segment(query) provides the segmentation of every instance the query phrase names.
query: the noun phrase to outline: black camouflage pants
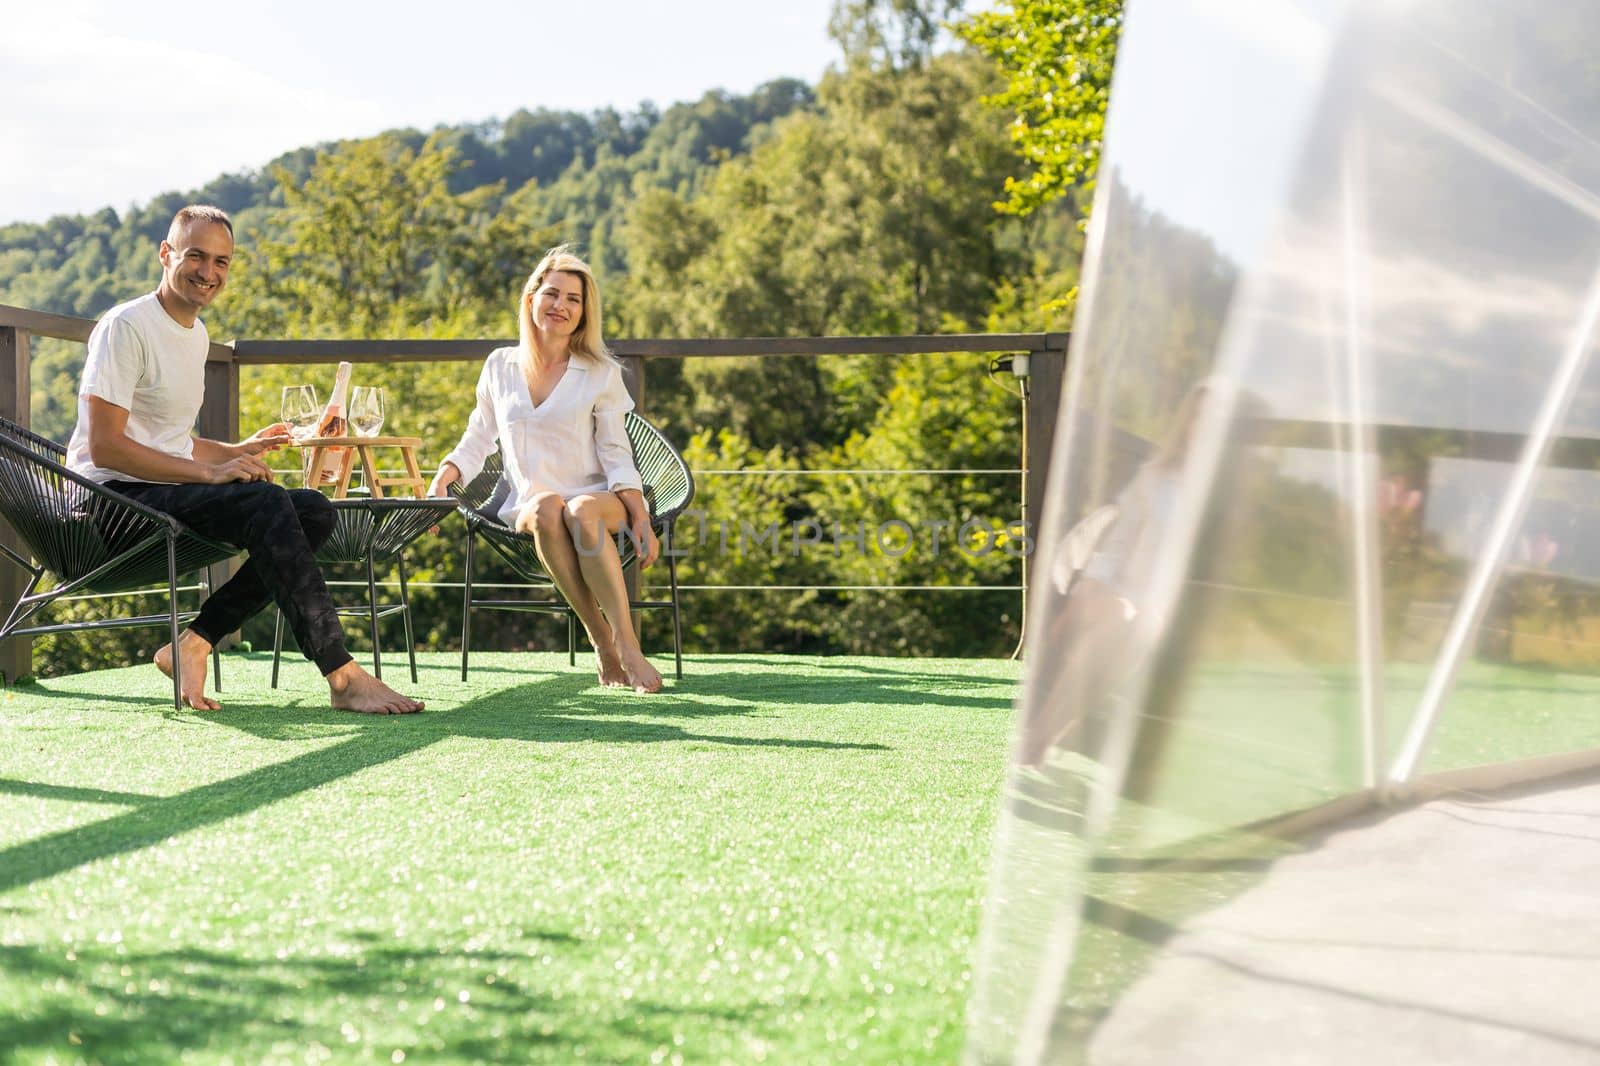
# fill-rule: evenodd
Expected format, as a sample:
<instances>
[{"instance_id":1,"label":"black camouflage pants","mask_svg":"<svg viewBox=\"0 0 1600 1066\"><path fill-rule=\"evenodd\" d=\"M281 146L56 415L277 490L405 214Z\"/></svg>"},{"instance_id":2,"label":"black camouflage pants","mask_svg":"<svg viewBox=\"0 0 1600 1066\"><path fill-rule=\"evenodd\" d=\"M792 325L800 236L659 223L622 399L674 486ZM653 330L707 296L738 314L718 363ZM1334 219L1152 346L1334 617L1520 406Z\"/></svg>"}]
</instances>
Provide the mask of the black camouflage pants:
<instances>
[{"instance_id":1,"label":"black camouflage pants","mask_svg":"<svg viewBox=\"0 0 1600 1066\"><path fill-rule=\"evenodd\" d=\"M212 593L189 628L211 644L239 628L245 620L276 602L305 656L317 664L324 676L352 660L344 644L342 627L314 555L335 529L337 518L330 501L316 490L290 489L266 482L238 482L220 485L178 484L113 481L107 487L174 517L202 536L237 546L248 552L248 559L235 576Z\"/></svg>"}]
</instances>

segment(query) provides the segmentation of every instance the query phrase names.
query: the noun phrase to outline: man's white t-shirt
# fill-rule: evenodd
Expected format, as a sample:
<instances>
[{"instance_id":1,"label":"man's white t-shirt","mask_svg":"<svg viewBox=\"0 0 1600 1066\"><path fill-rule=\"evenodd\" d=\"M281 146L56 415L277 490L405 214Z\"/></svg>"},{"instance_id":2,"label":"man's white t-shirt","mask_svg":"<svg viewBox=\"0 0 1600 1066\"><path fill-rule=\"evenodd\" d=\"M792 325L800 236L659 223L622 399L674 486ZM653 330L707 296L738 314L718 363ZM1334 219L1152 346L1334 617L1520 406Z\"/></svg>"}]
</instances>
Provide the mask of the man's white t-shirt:
<instances>
[{"instance_id":1,"label":"man's white t-shirt","mask_svg":"<svg viewBox=\"0 0 1600 1066\"><path fill-rule=\"evenodd\" d=\"M175 457L192 459L194 426L203 400L205 364L210 341L204 324L197 320L192 328L183 326L168 315L153 292L113 308L100 319L88 340L88 353L79 392L77 422L68 446L66 466L95 482L148 480L94 465L89 454L87 397L94 396L129 411L125 434L132 440Z\"/></svg>"}]
</instances>

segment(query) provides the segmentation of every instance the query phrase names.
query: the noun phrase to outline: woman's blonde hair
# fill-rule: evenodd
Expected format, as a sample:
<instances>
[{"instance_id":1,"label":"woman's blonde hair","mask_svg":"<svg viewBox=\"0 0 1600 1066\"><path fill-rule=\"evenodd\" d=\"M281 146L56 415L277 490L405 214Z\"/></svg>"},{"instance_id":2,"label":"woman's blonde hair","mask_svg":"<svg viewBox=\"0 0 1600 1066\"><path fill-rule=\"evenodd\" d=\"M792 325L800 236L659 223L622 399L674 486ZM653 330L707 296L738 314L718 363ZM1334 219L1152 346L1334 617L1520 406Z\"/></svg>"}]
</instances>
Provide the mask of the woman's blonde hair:
<instances>
[{"instance_id":1,"label":"woman's blonde hair","mask_svg":"<svg viewBox=\"0 0 1600 1066\"><path fill-rule=\"evenodd\" d=\"M583 309L579 322L572 335L569 349L572 354L597 362L617 362L603 340L601 299L598 285L589 266L574 253L570 244L563 243L547 251L529 277L517 302L520 341L524 351L532 352L533 321L528 295L536 293L549 273L560 272L575 275L581 279Z\"/></svg>"}]
</instances>

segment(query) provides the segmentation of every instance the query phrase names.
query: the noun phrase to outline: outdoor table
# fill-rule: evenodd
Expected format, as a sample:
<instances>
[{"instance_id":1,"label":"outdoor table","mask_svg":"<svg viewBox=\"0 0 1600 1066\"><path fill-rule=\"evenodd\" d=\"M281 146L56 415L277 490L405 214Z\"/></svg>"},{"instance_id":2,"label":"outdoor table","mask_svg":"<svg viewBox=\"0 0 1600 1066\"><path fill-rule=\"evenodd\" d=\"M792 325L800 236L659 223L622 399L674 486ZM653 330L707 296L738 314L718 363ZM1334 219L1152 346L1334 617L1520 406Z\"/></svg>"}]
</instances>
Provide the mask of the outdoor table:
<instances>
[{"instance_id":1,"label":"outdoor table","mask_svg":"<svg viewBox=\"0 0 1600 1066\"><path fill-rule=\"evenodd\" d=\"M337 607L339 614L366 617L373 645L373 674L382 679L382 663L377 622L390 614L401 614L413 683L417 675L404 553L416 538L437 525L457 508L451 497L428 498L416 453L421 438L390 436L307 437L290 445L310 450L309 462L302 470L315 471L328 459L328 448L346 448L339 460L332 494L337 523L331 537L315 552L318 562L327 565L352 565L364 568L368 595L363 604ZM393 561L399 569L399 602L386 605L378 603L376 567ZM408 476L388 478L379 474L373 452L382 448L399 449ZM271 685L276 689L283 629L281 612L275 626ZM365 490L350 495L350 483L357 455L364 469ZM410 494L384 496L384 488L407 488Z\"/></svg>"}]
</instances>

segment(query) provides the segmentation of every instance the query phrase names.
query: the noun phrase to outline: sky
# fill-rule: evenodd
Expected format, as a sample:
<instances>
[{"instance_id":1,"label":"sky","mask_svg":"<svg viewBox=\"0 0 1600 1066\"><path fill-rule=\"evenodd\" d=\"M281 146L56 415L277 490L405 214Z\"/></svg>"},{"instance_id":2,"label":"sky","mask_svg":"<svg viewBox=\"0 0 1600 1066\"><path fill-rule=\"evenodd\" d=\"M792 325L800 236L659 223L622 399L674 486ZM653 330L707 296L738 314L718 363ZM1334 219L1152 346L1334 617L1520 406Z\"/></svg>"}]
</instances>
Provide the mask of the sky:
<instances>
[{"instance_id":1,"label":"sky","mask_svg":"<svg viewBox=\"0 0 1600 1066\"><path fill-rule=\"evenodd\" d=\"M1208 234L1224 254L1245 263L1262 247L1300 156L1313 111L1321 97L1323 71L1347 0L1154 0L1145 6L1131 5L1117 67L1108 119L1106 161L1146 206L1175 221ZM1227 68L1227 77L1216 77L1218 66ZM1225 153L1216 152L1218 142L1228 145Z\"/></svg>"},{"instance_id":2,"label":"sky","mask_svg":"<svg viewBox=\"0 0 1600 1066\"><path fill-rule=\"evenodd\" d=\"M162 20L126 0L15 0L7 4L0 41L0 224L142 204L161 192L190 190L223 173L258 168L285 151L331 139L372 135L385 129L502 119L519 108L590 111L609 105L627 112L648 99L663 108L718 87L739 94L784 75L814 83L838 55L825 30L833 0L594 0L572 5L480 0L471 4L383 5L332 0L256 0L250 4L210 5Z\"/></svg>"}]
</instances>

